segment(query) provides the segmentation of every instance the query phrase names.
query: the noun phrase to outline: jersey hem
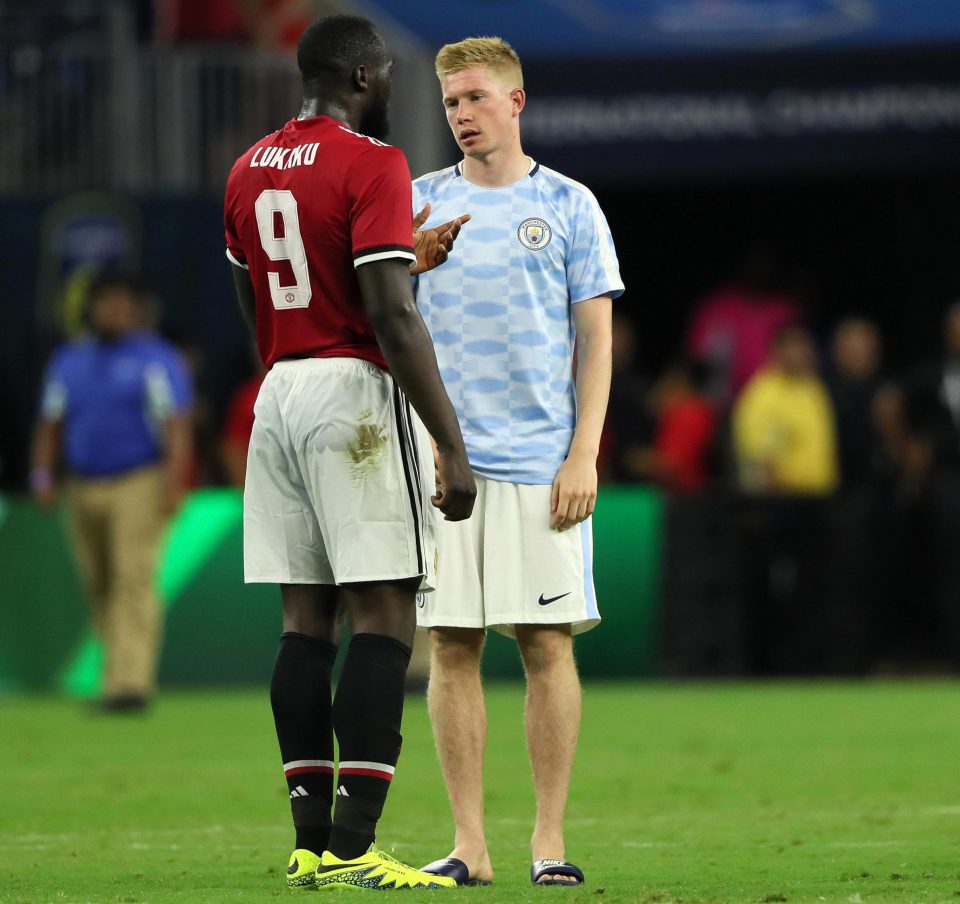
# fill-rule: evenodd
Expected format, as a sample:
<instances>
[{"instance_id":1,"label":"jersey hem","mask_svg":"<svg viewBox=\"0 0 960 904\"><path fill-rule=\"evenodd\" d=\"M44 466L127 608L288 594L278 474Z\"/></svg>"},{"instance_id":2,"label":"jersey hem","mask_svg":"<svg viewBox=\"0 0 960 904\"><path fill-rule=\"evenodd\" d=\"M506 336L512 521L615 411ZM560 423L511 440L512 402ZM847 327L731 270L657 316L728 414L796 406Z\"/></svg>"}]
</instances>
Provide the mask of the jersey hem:
<instances>
[{"instance_id":1,"label":"jersey hem","mask_svg":"<svg viewBox=\"0 0 960 904\"><path fill-rule=\"evenodd\" d=\"M471 469L477 474L489 480L504 483L522 485L535 485L539 486L552 485L561 466L561 462L551 476L524 474L494 474L471 463Z\"/></svg>"},{"instance_id":2,"label":"jersey hem","mask_svg":"<svg viewBox=\"0 0 960 904\"><path fill-rule=\"evenodd\" d=\"M416 263L416 255L410 246L381 246L365 249L355 254L353 260L355 268L367 263L385 259L398 258Z\"/></svg>"},{"instance_id":3,"label":"jersey hem","mask_svg":"<svg viewBox=\"0 0 960 904\"><path fill-rule=\"evenodd\" d=\"M249 271L249 266L236 258L228 247L225 252L226 256L231 263L245 270Z\"/></svg>"},{"instance_id":4,"label":"jersey hem","mask_svg":"<svg viewBox=\"0 0 960 904\"><path fill-rule=\"evenodd\" d=\"M363 349L347 349L337 348L306 351L302 354L281 355L268 359L265 363L268 370L278 363L287 362L295 362L303 360L330 359L341 358L362 361L374 365L382 371L389 373L389 368L378 347L375 351Z\"/></svg>"},{"instance_id":5,"label":"jersey hem","mask_svg":"<svg viewBox=\"0 0 960 904\"><path fill-rule=\"evenodd\" d=\"M620 297L626 291L622 283L618 286L610 287L572 299L570 304L573 305L599 297L604 296L609 296L612 300Z\"/></svg>"}]
</instances>

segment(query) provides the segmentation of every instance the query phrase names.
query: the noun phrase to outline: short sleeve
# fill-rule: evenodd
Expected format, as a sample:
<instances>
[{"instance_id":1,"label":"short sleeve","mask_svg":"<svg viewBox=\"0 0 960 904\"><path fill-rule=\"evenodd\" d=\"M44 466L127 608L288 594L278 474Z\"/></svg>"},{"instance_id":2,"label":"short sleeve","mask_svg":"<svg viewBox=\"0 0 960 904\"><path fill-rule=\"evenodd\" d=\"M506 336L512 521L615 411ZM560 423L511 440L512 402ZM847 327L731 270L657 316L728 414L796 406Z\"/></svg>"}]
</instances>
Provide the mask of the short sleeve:
<instances>
[{"instance_id":1,"label":"short sleeve","mask_svg":"<svg viewBox=\"0 0 960 904\"><path fill-rule=\"evenodd\" d=\"M418 182L414 181L412 184L412 213L415 217L423 207L423 196Z\"/></svg>"},{"instance_id":2,"label":"short sleeve","mask_svg":"<svg viewBox=\"0 0 960 904\"><path fill-rule=\"evenodd\" d=\"M235 175L233 171L228 181L224 205L224 219L226 246L226 256L231 263L244 269L250 270L241 245L238 228L236 223L237 199L238 194L234 183Z\"/></svg>"},{"instance_id":3,"label":"short sleeve","mask_svg":"<svg viewBox=\"0 0 960 904\"><path fill-rule=\"evenodd\" d=\"M350 225L353 260L355 267L378 260L398 258L413 264L416 260L412 242L413 234L412 215L413 207L411 177L404 155L399 149L377 145L356 160L347 174L347 190L351 202Z\"/></svg>"},{"instance_id":4,"label":"short sleeve","mask_svg":"<svg viewBox=\"0 0 960 904\"><path fill-rule=\"evenodd\" d=\"M172 389L173 407L177 413L183 413L193 402L194 397L193 382L185 360L179 352L172 352L167 365Z\"/></svg>"},{"instance_id":5,"label":"short sleeve","mask_svg":"<svg viewBox=\"0 0 960 904\"><path fill-rule=\"evenodd\" d=\"M152 417L159 421L170 416L184 413L193 402L193 386L185 361L177 351L171 349L147 367L145 374L147 404Z\"/></svg>"},{"instance_id":6,"label":"short sleeve","mask_svg":"<svg viewBox=\"0 0 960 904\"><path fill-rule=\"evenodd\" d=\"M58 354L52 358L47 367L44 375L40 401L40 415L43 419L53 421L61 420L66 414L68 400L67 387L63 372L62 356Z\"/></svg>"},{"instance_id":7,"label":"short sleeve","mask_svg":"<svg viewBox=\"0 0 960 904\"><path fill-rule=\"evenodd\" d=\"M570 239L567 250L566 263L566 272L570 303L582 302L602 295L609 295L614 298L619 297L624 290L613 240L605 217L596 199L589 190L583 189L574 194L570 222Z\"/></svg>"}]
</instances>

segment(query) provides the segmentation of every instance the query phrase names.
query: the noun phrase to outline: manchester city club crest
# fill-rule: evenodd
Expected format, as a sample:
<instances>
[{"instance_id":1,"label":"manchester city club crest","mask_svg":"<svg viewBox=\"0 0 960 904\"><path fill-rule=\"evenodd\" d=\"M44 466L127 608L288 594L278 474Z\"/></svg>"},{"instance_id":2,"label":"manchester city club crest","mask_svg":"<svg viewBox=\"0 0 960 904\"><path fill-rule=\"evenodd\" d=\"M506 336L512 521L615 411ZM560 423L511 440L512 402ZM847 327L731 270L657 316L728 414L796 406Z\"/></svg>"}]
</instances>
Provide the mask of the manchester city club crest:
<instances>
[{"instance_id":1,"label":"manchester city club crest","mask_svg":"<svg viewBox=\"0 0 960 904\"><path fill-rule=\"evenodd\" d=\"M552 230L547 222L538 218L528 218L521 223L518 229L518 238L522 245L529 250L540 250L548 245L552 236Z\"/></svg>"}]
</instances>

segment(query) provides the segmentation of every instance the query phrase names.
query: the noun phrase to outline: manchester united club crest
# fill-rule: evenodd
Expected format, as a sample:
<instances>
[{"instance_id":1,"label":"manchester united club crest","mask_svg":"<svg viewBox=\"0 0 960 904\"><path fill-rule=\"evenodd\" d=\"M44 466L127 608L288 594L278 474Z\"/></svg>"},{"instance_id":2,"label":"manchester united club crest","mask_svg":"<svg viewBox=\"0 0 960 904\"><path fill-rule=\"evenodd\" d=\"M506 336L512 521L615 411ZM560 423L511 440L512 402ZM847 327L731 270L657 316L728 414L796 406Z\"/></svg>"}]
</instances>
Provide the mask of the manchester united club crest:
<instances>
[{"instance_id":1,"label":"manchester united club crest","mask_svg":"<svg viewBox=\"0 0 960 904\"><path fill-rule=\"evenodd\" d=\"M548 245L552 236L552 230L547 222L538 218L528 218L521 223L518 229L518 238L522 245L529 250L540 250Z\"/></svg>"}]
</instances>

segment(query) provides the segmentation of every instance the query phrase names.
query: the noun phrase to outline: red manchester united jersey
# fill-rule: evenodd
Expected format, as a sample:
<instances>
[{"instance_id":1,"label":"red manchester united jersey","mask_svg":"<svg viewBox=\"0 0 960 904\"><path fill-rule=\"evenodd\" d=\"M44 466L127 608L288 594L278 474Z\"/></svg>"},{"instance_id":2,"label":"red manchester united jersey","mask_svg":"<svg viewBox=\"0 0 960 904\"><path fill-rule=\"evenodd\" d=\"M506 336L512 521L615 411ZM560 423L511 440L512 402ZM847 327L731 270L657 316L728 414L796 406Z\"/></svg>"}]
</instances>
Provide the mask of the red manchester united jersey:
<instances>
[{"instance_id":1,"label":"red manchester united jersey","mask_svg":"<svg viewBox=\"0 0 960 904\"><path fill-rule=\"evenodd\" d=\"M259 353L268 368L281 356L356 357L387 367L363 305L355 268L369 262L393 257L415 261L412 243L412 189L408 166L402 151L354 132L335 120L324 116L287 122L283 129L262 139L236 161L227 182L225 209L227 256L237 265L248 268L256 296L256 330Z\"/></svg>"}]
</instances>

